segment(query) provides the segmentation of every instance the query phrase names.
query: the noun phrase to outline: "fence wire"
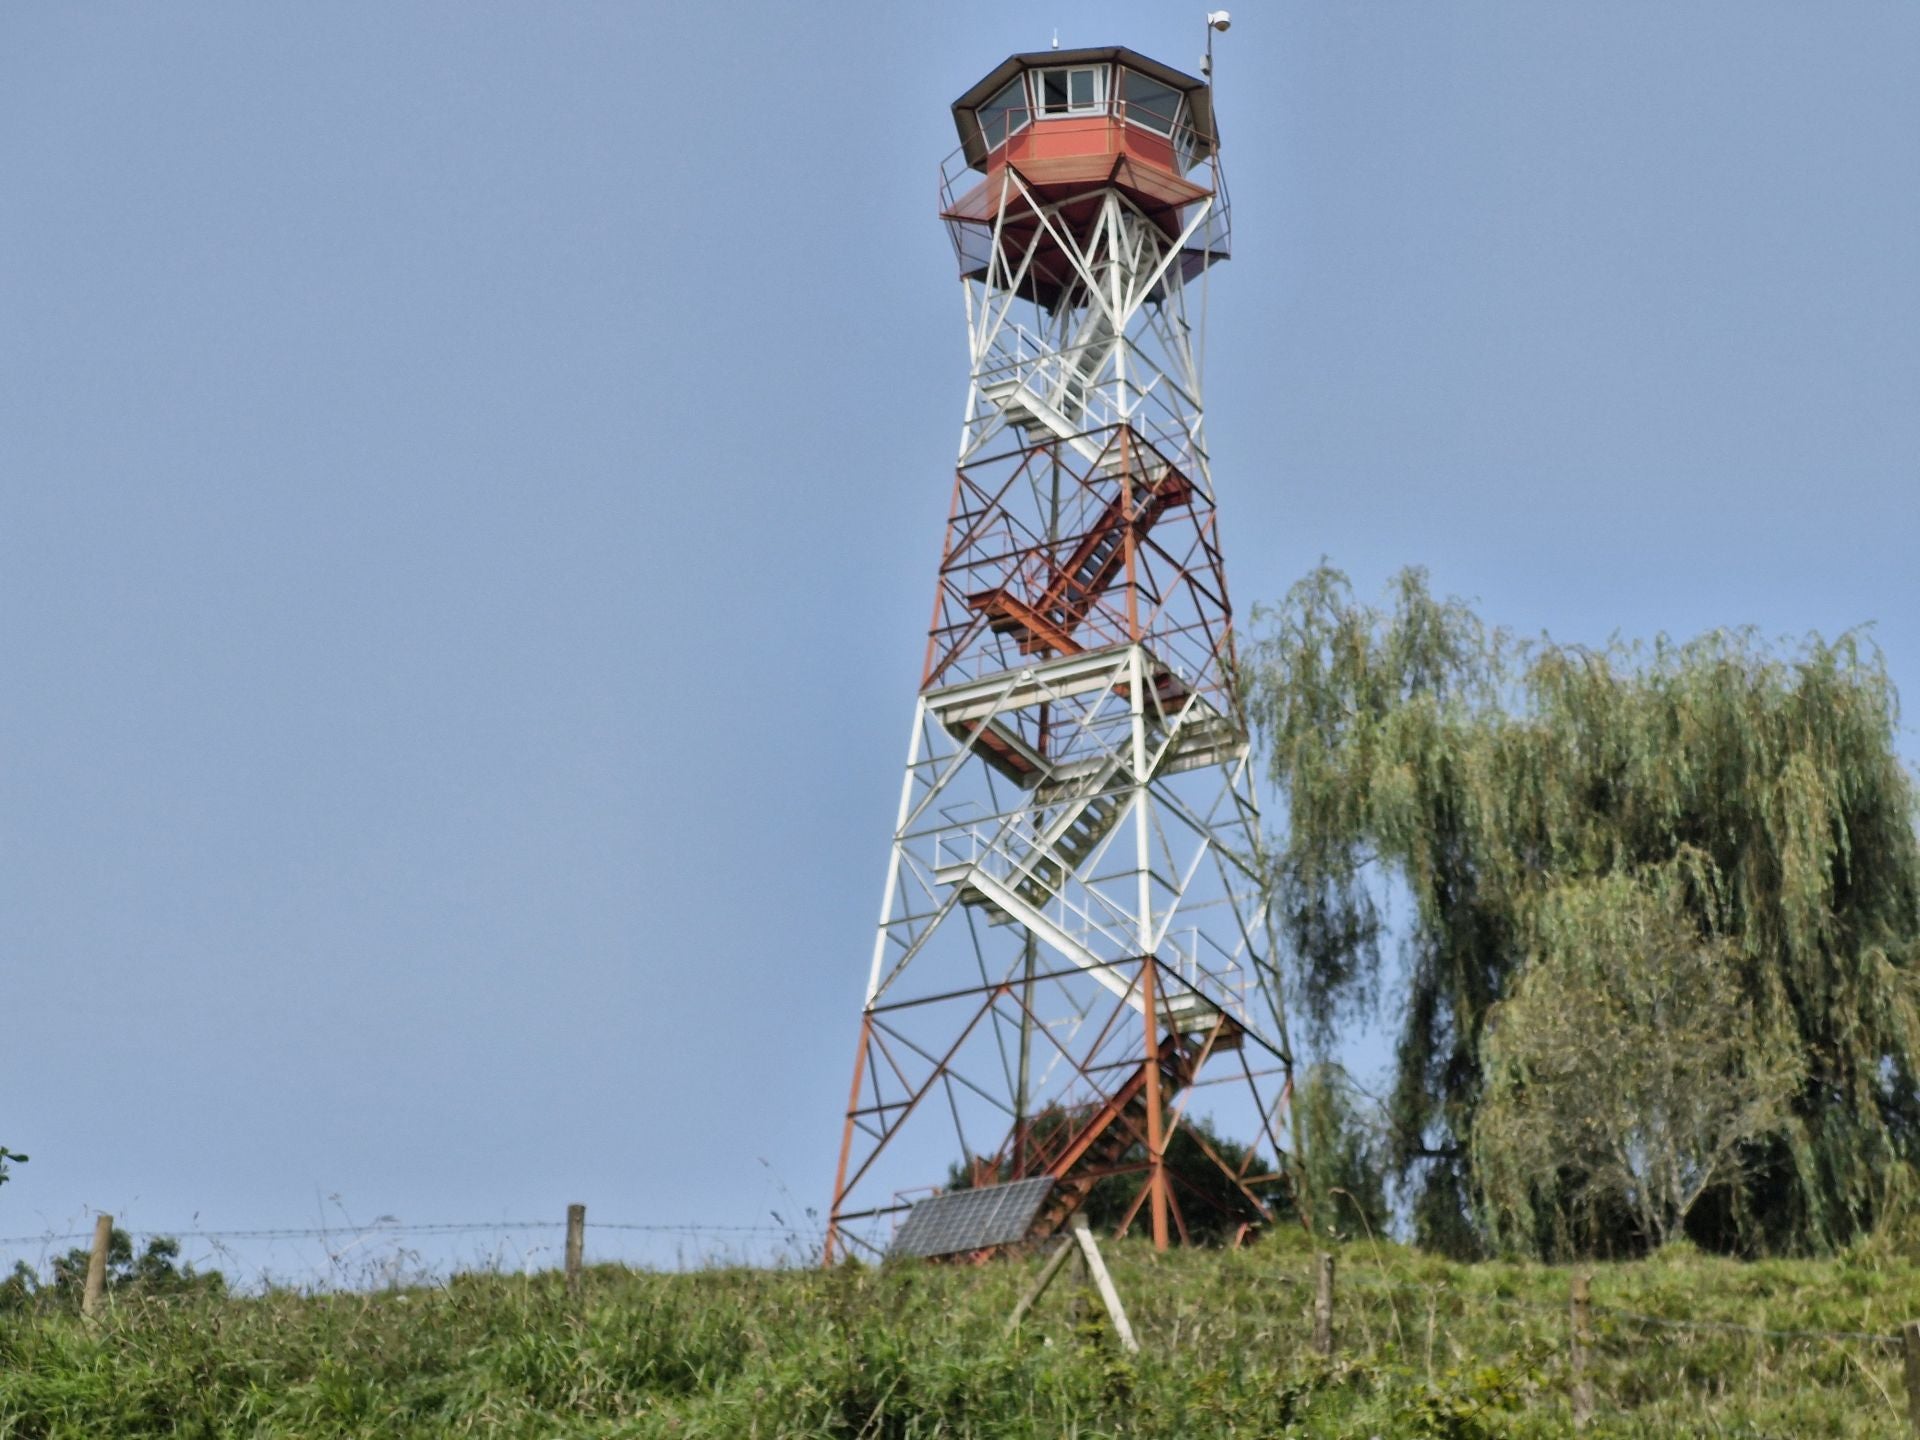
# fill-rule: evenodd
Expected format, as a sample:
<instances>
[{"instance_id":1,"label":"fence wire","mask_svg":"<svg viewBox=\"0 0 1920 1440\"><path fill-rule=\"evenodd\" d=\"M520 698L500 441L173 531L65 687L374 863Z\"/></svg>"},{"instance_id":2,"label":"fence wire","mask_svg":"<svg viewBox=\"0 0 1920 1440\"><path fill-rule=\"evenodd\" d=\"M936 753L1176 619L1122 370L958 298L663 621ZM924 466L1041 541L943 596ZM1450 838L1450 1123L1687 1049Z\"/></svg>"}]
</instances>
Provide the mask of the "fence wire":
<instances>
[{"instance_id":1,"label":"fence wire","mask_svg":"<svg viewBox=\"0 0 1920 1440\"><path fill-rule=\"evenodd\" d=\"M235 1293L248 1294L290 1285L322 1291L356 1291L435 1281L466 1272L524 1273L559 1265L567 1221L527 1219L357 1222L344 1216L340 1221L302 1226L158 1227L115 1223L115 1233L130 1241L135 1257L157 1240L177 1243L172 1262L189 1275L218 1273ZM782 1269L816 1262L825 1236L815 1224L586 1220L588 1262L671 1272L740 1267ZM83 1253L95 1237L91 1227L0 1236L0 1286L8 1283L9 1269L30 1294L72 1254Z\"/></svg>"},{"instance_id":2,"label":"fence wire","mask_svg":"<svg viewBox=\"0 0 1920 1440\"><path fill-rule=\"evenodd\" d=\"M474 1221L349 1225L302 1228L237 1229L164 1228L146 1229L115 1227L134 1240L169 1238L182 1240L243 1241L318 1239L388 1235L396 1236L564 1231L565 1221ZM674 1234L748 1234L813 1238L814 1232L800 1226L600 1222L589 1220L585 1228L623 1232ZM92 1230L0 1237L0 1246L23 1246L91 1241Z\"/></svg>"}]
</instances>

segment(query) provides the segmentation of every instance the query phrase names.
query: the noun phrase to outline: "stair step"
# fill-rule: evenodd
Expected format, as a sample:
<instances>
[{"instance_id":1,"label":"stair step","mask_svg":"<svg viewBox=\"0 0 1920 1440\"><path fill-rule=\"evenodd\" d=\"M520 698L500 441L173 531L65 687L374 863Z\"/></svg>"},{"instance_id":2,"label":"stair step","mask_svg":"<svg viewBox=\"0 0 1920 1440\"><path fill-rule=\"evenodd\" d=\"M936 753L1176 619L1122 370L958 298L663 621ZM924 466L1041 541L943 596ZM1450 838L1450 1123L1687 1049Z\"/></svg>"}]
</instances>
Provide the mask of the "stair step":
<instances>
[{"instance_id":1,"label":"stair step","mask_svg":"<svg viewBox=\"0 0 1920 1440\"><path fill-rule=\"evenodd\" d=\"M1145 1108L1147 1065L1158 1067L1163 1083L1163 1103L1191 1080L1188 1060L1175 1037L1169 1036L1107 1100L1087 1113L1074 1136L1057 1152L1054 1194L1035 1219L1028 1238L1043 1238L1057 1230L1084 1200L1103 1173L1139 1140Z\"/></svg>"},{"instance_id":2,"label":"stair step","mask_svg":"<svg viewBox=\"0 0 1920 1440\"><path fill-rule=\"evenodd\" d=\"M1071 637L1119 570L1123 547L1128 531L1143 537L1167 510L1189 502L1193 486L1171 466L1159 461L1142 468L1154 470L1151 482L1140 485L1141 496L1130 519L1127 495L1114 496L1042 593L1032 604L1001 590L969 596L969 604L987 613L991 627L998 633L1022 633L1018 648L1028 655L1052 650L1068 655L1077 649ZM1134 466L1110 455L1097 469L1111 477L1133 473Z\"/></svg>"},{"instance_id":3,"label":"stair step","mask_svg":"<svg viewBox=\"0 0 1920 1440\"><path fill-rule=\"evenodd\" d=\"M1183 1033L1190 1033L1212 1027L1221 1013L1218 1007L1195 991L1178 991L1161 998L1159 1006L1163 1022Z\"/></svg>"}]
</instances>

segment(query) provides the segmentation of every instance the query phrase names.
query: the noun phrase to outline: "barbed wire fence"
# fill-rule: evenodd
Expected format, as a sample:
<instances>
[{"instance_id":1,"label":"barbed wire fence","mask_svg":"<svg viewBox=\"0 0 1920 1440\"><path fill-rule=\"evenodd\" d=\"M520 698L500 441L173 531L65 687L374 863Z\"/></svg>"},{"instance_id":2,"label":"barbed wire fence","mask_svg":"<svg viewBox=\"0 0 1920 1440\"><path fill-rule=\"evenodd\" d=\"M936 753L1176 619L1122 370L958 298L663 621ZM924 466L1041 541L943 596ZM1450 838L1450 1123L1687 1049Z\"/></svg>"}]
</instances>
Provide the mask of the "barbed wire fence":
<instances>
[{"instance_id":1,"label":"barbed wire fence","mask_svg":"<svg viewBox=\"0 0 1920 1440\"><path fill-rule=\"evenodd\" d=\"M444 1278L464 1271L521 1272L561 1268L569 1218L407 1222L386 1216L359 1224L348 1219L309 1226L237 1227L115 1225L110 1215L105 1226L0 1236L0 1278L16 1266L43 1277L57 1259L109 1246L114 1232L127 1238L135 1257L154 1241L179 1245L178 1260L201 1273L218 1269L229 1286L243 1292L262 1288L365 1289ZM595 1237L587 1263L610 1263L648 1269L684 1270L736 1265L775 1269L817 1263L825 1233L811 1220L794 1223L665 1222L583 1219L581 1228Z\"/></svg>"},{"instance_id":2,"label":"barbed wire fence","mask_svg":"<svg viewBox=\"0 0 1920 1440\"><path fill-rule=\"evenodd\" d=\"M1433 1379L1437 1317L1484 1309L1526 1318L1512 1328L1505 1351L1476 1338L1475 1361L1544 1373L1547 1387L1564 1390L1577 1429L1589 1426L1598 1412L1630 1410L1689 1390L1703 1401L1724 1394L1730 1371L1725 1351L1689 1351L1687 1344L1712 1339L1769 1347L1826 1393L1856 1389L1902 1434L1920 1435L1920 1320L1860 1329L1756 1324L1714 1316L1664 1314L1592 1297L1586 1273L1566 1271L1567 1299L1551 1301L1396 1276L1388 1267L1343 1270L1340 1288L1373 1292L1389 1306L1392 1334L1374 1334L1375 1321L1357 1310L1336 1329L1333 1257L1324 1255L1306 1277L1276 1272L1271 1278L1312 1317L1310 1343L1303 1329L1298 1343L1332 1365L1338 1358L1418 1360L1422 1336L1406 1336L1396 1301L1413 1301L1425 1312L1425 1366ZM394 1218L289 1227L127 1227L118 1231L137 1250L155 1239L180 1242L185 1262L221 1269L230 1287L241 1292L272 1287L318 1290L365 1290L440 1280L468 1272L520 1273L564 1269L575 1284L583 1262L676 1272L734 1265L767 1270L818 1265L825 1233L811 1215L796 1224L596 1220L573 1206L567 1218L405 1222ZM42 1270L89 1245L90 1271L97 1271L113 1227L111 1215L93 1228L0 1236L0 1275L17 1261ZM1646 1358L1650 1344L1663 1347L1651 1374L1638 1372L1627 1362Z\"/></svg>"}]
</instances>

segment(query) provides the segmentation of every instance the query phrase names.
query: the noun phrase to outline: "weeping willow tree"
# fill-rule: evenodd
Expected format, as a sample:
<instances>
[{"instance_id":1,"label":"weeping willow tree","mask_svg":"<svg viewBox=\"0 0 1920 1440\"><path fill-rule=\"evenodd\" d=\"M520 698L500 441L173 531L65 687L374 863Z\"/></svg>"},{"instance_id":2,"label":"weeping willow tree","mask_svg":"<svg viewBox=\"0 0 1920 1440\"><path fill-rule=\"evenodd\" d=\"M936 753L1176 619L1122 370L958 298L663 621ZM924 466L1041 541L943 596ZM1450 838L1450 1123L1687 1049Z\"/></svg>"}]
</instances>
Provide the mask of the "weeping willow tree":
<instances>
[{"instance_id":1,"label":"weeping willow tree","mask_svg":"<svg viewBox=\"0 0 1920 1440\"><path fill-rule=\"evenodd\" d=\"M1384 609L1357 603L1343 575L1323 567L1267 614L1246 659L1251 708L1286 808L1287 836L1273 847L1271 884L1306 1018L1318 1043L1390 1000L1401 1024L1388 1107L1391 1162L1424 1243L1463 1252L1518 1235L1532 1247L1629 1251L1662 1238L1631 1188L1609 1190L1552 1100L1551 1048L1525 1045L1525 1025L1583 995L1604 1029L1625 962L1652 954L1607 917L1658 916L1659 945L1698 968L1742 1055L1696 1083L1759 1084L1760 1100L1723 1106L1693 1145L1711 1152L1708 1178L1667 1221L1715 1248L1825 1248L1871 1225L1920 1153L1920 861L1913 787L1895 752L1896 698L1879 660L1849 637L1779 653L1746 632L1596 649L1517 641L1431 593L1422 572L1401 574ZM1384 972L1387 896L1406 896L1393 974Z\"/></svg>"}]
</instances>

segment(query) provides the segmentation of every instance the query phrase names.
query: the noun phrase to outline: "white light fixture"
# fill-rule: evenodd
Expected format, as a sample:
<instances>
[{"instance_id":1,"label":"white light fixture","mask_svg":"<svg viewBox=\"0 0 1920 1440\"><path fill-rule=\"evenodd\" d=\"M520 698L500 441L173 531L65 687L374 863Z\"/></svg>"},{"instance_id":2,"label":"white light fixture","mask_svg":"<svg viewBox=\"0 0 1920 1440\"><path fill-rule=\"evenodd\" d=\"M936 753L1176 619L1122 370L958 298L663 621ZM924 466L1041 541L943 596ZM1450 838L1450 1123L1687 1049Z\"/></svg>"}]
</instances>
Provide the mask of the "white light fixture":
<instances>
[{"instance_id":1,"label":"white light fixture","mask_svg":"<svg viewBox=\"0 0 1920 1440\"><path fill-rule=\"evenodd\" d=\"M1206 22L1207 26L1206 49L1201 66L1201 76L1211 84L1212 79L1212 53L1213 37L1215 32L1226 32L1231 26L1231 16L1227 10L1218 10L1206 13Z\"/></svg>"}]
</instances>

